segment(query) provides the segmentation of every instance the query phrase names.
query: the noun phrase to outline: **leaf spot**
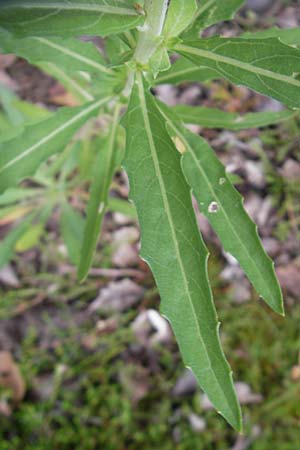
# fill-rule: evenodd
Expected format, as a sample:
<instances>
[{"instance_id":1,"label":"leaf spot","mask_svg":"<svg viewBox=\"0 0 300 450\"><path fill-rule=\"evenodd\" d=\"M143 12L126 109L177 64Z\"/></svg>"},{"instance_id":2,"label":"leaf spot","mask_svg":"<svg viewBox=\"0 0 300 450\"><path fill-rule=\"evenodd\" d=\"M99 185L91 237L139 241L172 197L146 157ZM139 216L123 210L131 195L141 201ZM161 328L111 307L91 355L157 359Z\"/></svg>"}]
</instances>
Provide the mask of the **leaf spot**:
<instances>
[{"instance_id":1,"label":"leaf spot","mask_svg":"<svg viewBox=\"0 0 300 450\"><path fill-rule=\"evenodd\" d=\"M99 206L98 212L99 216L103 211L105 206L104 202L101 202Z\"/></svg>"},{"instance_id":2,"label":"leaf spot","mask_svg":"<svg viewBox=\"0 0 300 450\"><path fill-rule=\"evenodd\" d=\"M208 212L211 213L217 213L219 210L219 206L217 202L214 201L210 203L208 208Z\"/></svg>"},{"instance_id":3,"label":"leaf spot","mask_svg":"<svg viewBox=\"0 0 300 450\"><path fill-rule=\"evenodd\" d=\"M222 178L219 179L219 185L221 185L225 184L226 180L226 179L222 177Z\"/></svg>"}]
</instances>

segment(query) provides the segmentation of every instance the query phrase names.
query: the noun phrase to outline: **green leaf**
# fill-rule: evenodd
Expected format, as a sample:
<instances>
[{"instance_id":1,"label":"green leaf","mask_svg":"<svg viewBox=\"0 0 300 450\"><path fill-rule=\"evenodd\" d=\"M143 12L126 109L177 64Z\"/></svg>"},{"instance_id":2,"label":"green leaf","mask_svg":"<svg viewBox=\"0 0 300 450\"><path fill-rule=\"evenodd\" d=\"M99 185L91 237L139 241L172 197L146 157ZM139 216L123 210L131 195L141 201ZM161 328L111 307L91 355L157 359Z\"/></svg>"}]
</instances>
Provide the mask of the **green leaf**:
<instances>
[{"instance_id":1,"label":"green leaf","mask_svg":"<svg viewBox=\"0 0 300 450\"><path fill-rule=\"evenodd\" d=\"M191 29L186 32L185 37L194 38L198 37L200 31L221 21L229 20L233 19L236 12L245 2L245 0L228 0L224 1L216 0L201 0L201 4L196 14L195 21Z\"/></svg>"},{"instance_id":2,"label":"green leaf","mask_svg":"<svg viewBox=\"0 0 300 450\"><path fill-rule=\"evenodd\" d=\"M192 60L196 64L201 67L205 67L218 72L222 78L223 77L236 84L246 86L259 92L264 95L272 97L293 108L300 108L300 80L296 78L300 71L300 50L280 43L278 39L271 39L257 40L234 38L222 38L216 37L187 43L183 45L177 45L176 50Z\"/></svg>"},{"instance_id":3,"label":"green leaf","mask_svg":"<svg viewBox=\"0 0 300 450\"><path fill-rule=\"evenodd\" d=\"M59 66L53 63L41 63L37 65L45 72L49 74L54 78L58 80L66 89L69 92L78 100L80 104L90 102L95 99L86 86L86 80L80 80L76 79L76 75L71 75L66 71L62 70ZM106 96L108 93L106 91Z\"/></svg>"},{"instance_id":4,"label":"green leaf","mask_svg":"<svg viewBox=\"0 0 300 450\"><path fill-rule=\"evenodd\" d=\"M15 37L12 33L0 28L0 49L2 53L12 53L26 59L32 64L39 64L44 62L53 63L62 70L71 73L78 71L94 72L110 76L114 74L114 71L105 66L105 62L100 53L92 43L86 42L82 42L78 39L72 38L50 37L31 37L21 38Z\"/></svg>"},{"instance_id":5,"label":"green leaf","mask_svg":"<svg viewBox=\"0 0 300 450\"><path fill-rule=\"evenodd\" d=\"M103 220L107 207L109 190L117 161L116 154L116 145L120 108L118 105L115 110L114 118L108 138L104 141L98 141L101 146L99 150L95 163L94 174L87 211L87 217L84 232L84 237L81 250L81 255L78 270L78 280L83 282L87 275L92 262Z\"/></svg>"},{"instance_id":6,"label":"green leaf","mask_svg":"<svg viewBox=\"0 0 300 450\"><path fill-rule=\"evenodd\" d=\"M154 77L156 77L159 72L163 72L168 70L171 66L171 65L167 49L162 45L157 49L150 59L150 67Z\"/></svg>"},{"instance_id":7,"label":"green leaf","mask_svg":"<svg viewBox=\"0 0 300 450\"><path fill-rule=\"evenodd\" d=\"M293 28L283 29L276 27L272 27L274 28L269 28L264 30L253 33L246 32L241 35L242 38L253 39L279 38L279 40L285 44L289 45L293 45L300 46L300 28Z\"/></svg>"},{"instance_id":8,"label":"green leaf","mask_svg":"<svg viewBox=\"0 0 300 450\"><path fill-rule=\"evenodd\" d=\"M142 22L143 18L136 10L131 3L124 0L83 0L4 0L1 5L0 26L20 36L60 36L65 37L79 35L96 35L103 36L128 30L136 26Z\"/></svg>"},{"instance_id":9,"label":"green leaf","mask_svg":"<svg viewBox=\"0 0 300 450\"><path fill-rule=\"evenodd\" d=\"M5 87L0 84L0 104L3 109L5 112L9 121L15 128L24 122L24 117L20 112L14 105L14 103L17 99L16 95L11 91Z\"/></svg>"},{"instance_id":10,"label":"green leaf","mask_svg":"<svg viewBox=\"0 0 300 450\"><path fill-rule=\"evenodd\" d=\"M181 0L172 0L169 6L166 21L164 27L164 34L166 38L176 37L191 23L197 10L197 4L196 0L183 1Z\"/></svg>"},{"instance_id":11,"label":"green leaf","mask_svg":"<svg viewBox=\"0 0 300 450\"><path fill-rule=\"evenodd\" d=\"M32 213L24 219L9 232L3 240L0 247L0 268L6 265L10 260L13 255L15 246L17 242L21 237L29 228L33 220L36 213Z\"/></svg>"},{"instance_id":12,"label":"green leaf","mask_svg":"<svg viewBox=\"0 0 300 450\"><path fill-rule=\"evenodd\" d=\"M37 223L30 226L25 232L18 240L16 243L14 248L16 252L24 252L36 246L37 246L44 231L44 224L42 223Z\"/></svg>"},{"instance_id":13,"label":"green leaf","mask_svg":"<svg viewBox=\"0 0 300 450\"><path fill-rule=\"evenodd\" d=\"M63 108L48 119L41 121L36 124L25 127L24 132L11 140L0 143L0 192L16 184L24 178L33 174L40 164L53 154L61 151L73 135L89 118L98 113L99 109L112 98L108 97L86 105L82 107L72 108Z\"/></svg>"},{"instance_id":14,"label":"green leaf","mask_svg":"<svg viewBox=\"0 0 300 450\"><path fill-rule=\"evenodd\" d=\"M262 296L272 309L278 313L283 315L283 302L281 290L275 274L273 262L264 251L257 232L257 228L243 208L243 199L230 182L224 167L217 157L212 149L204 139L188 130L177 121L168 121L168 128L172 137L179 139L182 156L182 170L195 195L201 213L205 215L218 235L225 250L234 256L239 262L258 293ZM173 118L166 106L162 106L166 120Z\"/></svg>"},{"instance_id":15,"label":"green leaf","mask_svg":"<svg viewBox=\"0 0 300 450\"><path fill-rule=\"evenodd\" d=\"M240 411L232 383L232 375L221 348L218 333L218 324L207 274L207 250L199 233L191 201L190 190L181 172L180 158L165 128L165 121L158 109L152 96L144 87L141 74L137 74L137 81L134 86L127 114L127 131L126 154L124 165L129 177L132 198L136 206L142 235L142 247L141 254L151 267L161 295L161 311L170 321L178 341L185 364L193 370L201 386L219 412L237 429L241 430L241 420Z\"/></svg>"},{"instance_id":16,"label":"green leaf","mask_svg":"<svg viewBox=\"0 0 300 450\"><path fill-rule=\"evenodd\" d=\"M0 206L3 206L13 204L23 200L26 199L34 197L42 192L44 192L40 189L18 188L11 188L13 189L8 189L4 194L0 195Z\"/></svg>"},{"instance_id":17,"label":"green leaf","mask_svg":"<svg viewBox=\"0 0 300 450\"><path fill-rule=\"evenodd\" d=\"M213 79L220 78L218 73L210 69L203 67L199 67L189 60L185 58L181 57L173 64L169 70L163 73L159 74L155 81L155 84L177 84L189 81L194 82L202 82L207 81Z\"/></svg>"},{"instance_id":18,"label":"green leaf","mask_svg":"<svg viewBox=\"0 0 300 450\"><path fill-rule=\"evenodd\" d=\"M114 212L118 212L128 217L133 220L137 220L137 214L134 205L126 200L119 198L113 197L109 197L108 202L108 209Z\"/></svg>"},{"instance_id":19,"label":"green leaf","mask_svg":"<svg viewBox=\"0 0 300 450\"><path fill-rule=\"evenodd\" d=\"M63 206L61 215L60 226L62 236L67 248L68 254L70 259L73 264L78 264L80 257L80 253L83 236L84 226L84 220L81 214L72 207L69 203L65 203Z\"/></svg>"},{"instance_id":20,"label":"green leaf","mask_svg":"<svg viewBox=\"0 0 300 450\"><path fill-rule=\"evenodd\" d=\"M189 124L196 124L208 128L218 128L236 130L234 131L250 128L256 128L263 127L284 121L289 119L299 114L294 111L285 110L277 112L268 112L248 113L243 115L227 112L214 108L201 107L185 105L178 105L172 108L172 109L183 122Z\"/></svg>"}]
</instances>

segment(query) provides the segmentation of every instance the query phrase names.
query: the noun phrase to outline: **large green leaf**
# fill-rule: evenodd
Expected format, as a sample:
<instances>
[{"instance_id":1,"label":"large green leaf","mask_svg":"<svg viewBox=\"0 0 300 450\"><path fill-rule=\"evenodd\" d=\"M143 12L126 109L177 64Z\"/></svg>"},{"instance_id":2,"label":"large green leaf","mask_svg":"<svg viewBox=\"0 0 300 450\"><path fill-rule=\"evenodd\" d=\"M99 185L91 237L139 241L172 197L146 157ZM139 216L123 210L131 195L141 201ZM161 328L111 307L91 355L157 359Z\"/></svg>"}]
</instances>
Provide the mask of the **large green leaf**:
<instances>
[{"instance_id":1,"label":"large green leaf","mask_svg":"<svg viewBox=\"0 0 300 450\"><path fill-rule=\"evenodd\" d=\"M12 33L0 28L0 51L3 53L12 53L26 59L33 64L39 64L44 62L57 64L60 69L71 73L75 71L83 71L101 73L112 76L114 72L105 66L105 62L100 53L92 43L84 42L74 38L48 37L31 37L21 38L15 37Z\"/></svg>"},{"instance_id":2,"label":"large green leaf","mask_svg":"<svg viewBox=\"0 0 300 450\"><path fill-rule=\"evenodd\" d=\"M268 112L248 113L244 115L222 111L220 109L196 106L184 105L178 105L172 108L172 109L183 122L189 124L196 124L208 128L218 128L234 130L240 130L250 128L256 128L263 127L287 120L299 114L294 111L286 110L275 112Z\"/></svg>"},{"instance_id":3,"label":"large green leaf","mask_svg":"<svg viewBox=\"0 0 300 450\"><path fill-rule=\"evenodd\" d=\"M1 5L0 20L0 26L21 36L54 36L95 35L105 36L114 33L118 33L134 27L140 23L144 19L138 13L130 1L122 0L82 0L4 0Z\"/></svg>"},{"instance_id":4,"label":"large green leaf","mask_svg":"<svg viewBox=\"0 0 300 450\"><path fill-rule=\"evenodd\" d=\"M225 250L231 254L237 259L260 296L278 313L283 314L283 303L282 294L274 270L274 264L264 251L257 232L257 228L243 208L243 200L241 196L235 189L228 178L224 167L208 144L204 139L188 130L177 121L172 120L167 123L172 136L177 138L181 144L182 160L182 170L197 199L200 210L207 218L219 237ZM168 109L163 104L161 107L166 119L173 118Z\"/></svg>"},{"instance_id":5,"label":"large green leaf","mask_svg":"<svg viewBox=\"0 0 300 450\"><path fill-rule=\"evenodd\" d=\"M141 75L137 73L137 80L134 86L127 114L127 131L126 154L124 165L129 177L132 198L136 206L141 229L142 243L141 255L151 267L161 295L161 311L170 321L178 341L185 364L193 370L201 386L205 391L216 408L236 429L241 430L241 419L239 407L232 384L232 376L219 342L217 317L207 276L207 250L199 233L191 201L191 193L180 168L180 157L166 131L164 118L159 111L151 94L145 89Z\"/></svg>"},{"instance_id":6,"label":"large green leaf","mask_svg":"<svg viewBox=\"0 0 300 450\"><path fill-rule=\"evenodd\" d=\"M42 162L46 160L51 155L62 150L77 129L81 127L90 117L97 114L101 106L107 103L111 97L107 97L77 108L63 108L48 119L41 121L36 124L25 127L24 131L13 139L0 143L0 192L14 185L26 177L32 175Z\"/></svg>"},{"instance_id":7,"label":"large green leaf","mask_svg":"<svg viewBox=\"0 0 300 450\"><path fill-rule=\"evenodd\" d=\"M169 6L166 21L164 27L164 34L166 38L175 37L179 35L192 21L197 10L197 4L196 0L183 1L181 0L172 0Z\"/></svg>"},{"instance_id":8,"label":"large green leaf","mask_svg":"<svg viewBox=\"0 0 300 450\"><path fill-rule=\"evenodd\" d=\"M78 270L78 277L79 281L83 281L87 275L92 262L102 224L103 219L108 203L108 195L117 160L116 155L116 143L120 108L116 107L113 121L109 135L105 141L98 140L99 147L98 154L95 163L92 184L89 201L87 209L87 217L84 232L84 237L81 250L81 255Z\"/></svg>"},{"instance_id":9,"label":"large green leaf","mask_svg":"<svg viewBox=\"0 0 300 450\"><path fill-rule=\"evenodd\" d=\"M217 72L223 77L234 83L246 86L268 96L272 97L293 108L300 108L300 80L296 77L300 72L300 50L283 44L277 39L270 39L256 40L236 38L221 38L217 37L195 41L176 46L176 50L192 60L196 64L200 67L206 67L212 69Z\"/></svg>"},{"instance_id":10,"label":"large green leaf","mask_svg":"<svg viewBox=\"0 0 300 450\"><path fill-rule=\"evenodd\" d=\"M185 36L196 38L198 37L200 31L221 21L229 20L233 18L236 12L245 2L245 0L228 0L224 1L220 0L201 0L200 6L196 14L195 21L192 27L185 34Z\"/></svg>"},{"instance_id":11,"label":"large green leaf","mask_svg":"<svg viewBox=\"0 0 300 450\"><path fill-rule=\"evenodd\" d=\"M219 74L212 70L205 67L199 67L192 62L188 59L181 57L171 66L169 70L162 73L155 79L155 84L177 84L189 81L194 82L202 82L207 81L213 79L220 78Z\"/></svg>"}]
</instances>

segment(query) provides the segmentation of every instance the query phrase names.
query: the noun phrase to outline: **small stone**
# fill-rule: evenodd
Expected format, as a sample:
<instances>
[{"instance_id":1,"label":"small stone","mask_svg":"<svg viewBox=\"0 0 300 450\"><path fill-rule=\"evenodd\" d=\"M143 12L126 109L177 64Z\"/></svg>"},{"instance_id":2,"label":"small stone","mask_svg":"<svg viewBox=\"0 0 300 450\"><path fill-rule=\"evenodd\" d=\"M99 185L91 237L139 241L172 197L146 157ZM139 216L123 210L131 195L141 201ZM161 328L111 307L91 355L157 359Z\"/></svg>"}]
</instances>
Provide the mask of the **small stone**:
<instances>
[{"instance_id":1,"label":"small stone","mask_svg":"<svg viewBox=\"0 0 300 450\"><path fill-rule=\"evenodd\" d=\"M192 430L197 433L199 433L203 432L206 428L206 422L204 419L193 413L188 416L188 420Z\"/></svg>"},{"instance_id":2,"label":"small stone","mask_svg":"<svg viewBox=\"0 0 300 450\"><path fill-rule=\"evenodd\" d=\"M274 0L247 0L247 6L250 10L251 9L257 13L261 13L267 11L273 4Z\"/></svg>"},{"instance_id":3,"label":"small stone","mask_svg":"<svg viewBox=\"0 0 300 450\"><path fill-rule=\"evenodd\" d=\"M300 259L296 259L289 264L282 266L278 267L277 273L281 287L296 298L300 297Z\"/></svg>"},{"instance_id":4,"label":"small stone","mask_svg":"<svg viewBox=\"0 0 300 450\"><path fill-rule=\"evenodd\" d=\"M290 180L299 180L300 178L300 163L292 159L287 159L284 164L282 168L280 170L280 174L284 177Z\"/></svg>"},{"instance_id":5,"label":"small stone","mask_svg":"<svg viewBox=\"0 0 300 450\"><path fill-rule=\"evenodd\" d=\"M11 266L9 265L5 266L0 269L0 282L7 286L14 288L16 288L20 286L20 282Z\"/></svg>"},{"instance_id":6,"label":"small stone","mask_svg":"<svg viewBox=\"0 0 300 450\"><path fill-rule=\"evenodd\" d=\"M124 243L116 250L112 257L112 261L115 266L124 268L128 267L132 267L137 265L139 260L138 257L138 253L136 249L133 245L128 243Z\"/></svg>"},{"instance_id":7,"label":"small stone","mask_svg":"<svg viewBox=\"0 0 300 450\"><path fill-rule=\"evenodd\" d=\"M89 307L89 311L92 313L97 311L104 312L120 311L121 312L127 310L133 306L142 298L144 291L142 287L136 284L129 279L124 279L117 282L112 282L108 284L106 288L101 289L98 297L93 301Z\"/></svg>"},{"instance_id":8,"label":"small stone","mask_svg":"<svg viewBox=\"0 0 300 450\"><path fill-rule=\"evenodd\" d=\"M119 244L126 243L131 243L135 242L139 240L139 232L137 228L132 226L133 227L123 227L117 230L113 233L112 240L113 238L114 245L118 246Z\"/></svg>"},{"instance_id":9,"label":"small stone","mask_svg":"<svg viewBox=\"0 0 300 450\"><path fill-rule=\"evenodd\" d=\"M183 397L193 395L197 390L198 384L196 379L192 371L186 368L182 375L177 381L172 391L172 395L175 397Z\"/></svg>"},{"instance_id":10,"label":"small stone","mask_svg":"<svg viewBox=\"0 0 300 450\"><path fill-rule=\"evenodd\" d=\"M154 309L151 309L146 311L141 312L133 322L131 327L134 333L141 343L147 346L152 346L157 343L164 344L171 342L173 338L173 335L169 324L167 320L163 317Z\"/></svg>"},{"instance_id":11,"label":"small stone","mask_svg":"<svg viewBox=\"0 0 300 450\"><path fill-rule=\"evenodd\" d=\"M265 180L263 170L263 165L261 162L257 162L249 160L244 162L244 168L246 173L247 179L251 185L260 189L264 188L265 186Z\"/></svg>"}]
</instances>

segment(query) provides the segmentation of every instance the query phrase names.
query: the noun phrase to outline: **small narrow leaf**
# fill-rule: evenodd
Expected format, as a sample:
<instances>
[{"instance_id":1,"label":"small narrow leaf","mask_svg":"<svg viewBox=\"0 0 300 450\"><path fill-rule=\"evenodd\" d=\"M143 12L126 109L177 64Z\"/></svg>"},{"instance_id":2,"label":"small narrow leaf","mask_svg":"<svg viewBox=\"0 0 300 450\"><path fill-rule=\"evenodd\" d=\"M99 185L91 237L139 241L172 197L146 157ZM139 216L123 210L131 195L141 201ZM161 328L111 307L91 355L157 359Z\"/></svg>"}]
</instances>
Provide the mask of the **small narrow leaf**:
<instances>
[{"instance_id":1,"label":"small narrow leaf","mask_svg":"<svg viewBox=\"0 0 300 450\"><path fill-rule=\"evenodd\" d=\"M298 112L286 110L275 112L268 112L248 113L244 115L240 115L235 113L226 112L215 108L211 108L185 105L178 105L172 108L172 109L179 118L186 124L196 124L208 128L218 128L236 130L234 131L250 128L256 128L268 126L274 124L290 119L296 115L298 115Z\"/></svg>"},{"instance_id":2,"label":"small narrow leaf","mask_svg":"<svg viewBox=\"0 0 300 450\"><path fill-rule=\"evenodd\" d=\"M61 151L75 132L78 129L91 117L97 114L100 108L110 100L110 96L79 108L63 108L48 119L38 122L37 124L26 127L23 132L16 137L10 140L0 144L0 192L16 184L26 177L32 175L42 162L55 153Z\"/></svg>"},{"instance_id":3,"label":"small narrow leaf","mask_svg":"<svg viewBox=\"0 0 300 450\"><path fill-rule=\"evenodd\" d=\"M250 39L259 39L274 38L278 38L282 42L288 45L295 46L300 46L300 28L290 28L284 29L276 27L272 27L274 28L269 28L264 30L253 33L244 33L239 37Z\"/></svg>"},{"instance_id":4,"label":"small narrow leaf","mask_svg":"<svg viewBox=\"0 0 300 450\"><path fill-rule=\"evenodd\" d=\"M126 154L124 165L129 177L132 198L136 206L142 235L142 247L141 254L151 267L161 295L161 311L170 321L178 341L185 364L193 370L201 386L217 409L234 428L241 430L241 420L240 411L233 387L231 373L221 348L218 333L218 323L207 275L207 250L199 233L191 201L190 190L181 172L180 157L166 131L163 117L159 111L151 94L145 89L141 75L137 73L137 81L134 86L127 114L127 131Z\"/></svg>"},{"instance_id":5,"label":"small narrow leaf","mask_svg":"<svg viewBox=\"0 0 300 450\"><path fill-rule=\"evenodd\" d=\"M259 92L264 95L272 97L293 108L300 108L300 80L296 77L300 72L300 50L283 44L277 39L268 39L256 40L236 38L221 38L217 37L191 42L184 45L177 45L176 50L192 60L196 64L201 67L205 67L218 72L222 78L223 77L234 83L246 86Z\"/></svg>"},{"instance_id":6,"label":"small narrow leaf","mask_svg":"<svg viewBox=\"0 0 300 450\"><path fill-rule=\"evenodd\" d=\"M219 237L225 250L234 256L239 262L258 293L262 296L272 309L278 313L283 315L283 302L281 290L274 271L274 264L264 251L257 232L257 228L247 214L243 207L243 200L241 196L232 185L228 178L224 167L206 141L201 137L190 132L177 121L168 122L168 127L173 135L179 139L184 148L182 156L182 167L184 174L196 197L200 210L207 218ZM166 114L165 118L168 119L168 108L162 106Z\"/></svg>"},{"instance_id":7,"label":"small narrow leaf","mask_svg":"<svg viewBox=\"0 0 300 450\"><path fill-rule=\"evenodd\" d=\"M63 37L83 35L98 35L103 36L128 30L138 25L144 19L138 13L131 3L124 0L83 0L5 0L1 3L0 26L20 36L61 36Z\"/></svg>"},{"instance_id":8,"label":"small narrow leaf","mask_svg":"<svg viewBox=\"0 0 300 450\"><path fill-rule=\"evenodd\" d=\"M30 226L20 238L21 239L18 239L14 248L16 252L24 252L36 246L37 246L44 231L44 224L42 223L38 223L34 224L31 224Z\"/></svg>"},{"instance_id":9,"label":"small narrow leaf","mask_svg":"<svg viewBox=\"0 0 300 450\"><path fill-rule=\"evenodd\" d=\"M114 197L109 197L108 202L108 209L114 212L118 212L124 215L133 220L137 220L137 214L134 205L126 200L120 198Z\"/></svg>"},{"instance_id":10,"label":"small narrow leaf","mask_svg":"<svg viewBox=\"0 0 300 450\"><path fill-rule=\"evenodd\" d=\"M0 268L6 265L10 260L13 255L15 246L17 242L21 237L29 228L34 218L35 214L36 213L32 213L24 219L10 231L3 240L0 247Z\"/></svg>"},{"instance_id":11,"label":"small narrow leaf","mask_svg":"<svg viewBox=\"0 0 300 450\"><path fill-rule=\"evenodd\" d=\"M210 69L203 67L199 67L189 60L181 56L171 67L168 71L159 74L155 81L155 85L162 84L177 84L189 81L194 82L201 82L208 81L212 79L220 78L220 75L216 72Z\"/></svg>"},{"instance_id":12,"label":"small narrow leaf","mask_svg":"<svg viewBox=\"0 0 300 450\"><path fill-rule=\"evenodd\" d=\"M79 281L83 281L86 277L91 266L99 235L104 215L107 207L109 190L117 161L116 154L116 144L120 107L116 106L115 112L111 129L109 135L105 141L98 140L100 146L97 157L95 162L94 173L89 201L87 209L87 217L84 232L84 236L78 270L78 277Z\"/></svg>"},{"instance_id":13,"label":"small narrow leaf","mask_svg":"<svg viewBox=\"0 0 300 450\"><path fill-rule=\"evenodd\" d=\"M176 37L191 23L194 17L197 10L197 4L196 0L183 1L181 0L172 0L169 6L168 11L167 18L164 27L164 34L166 38Z\"/></svg>"},{"instance_id":14,"label":"small narrow leaf","mask_svg":"<svg viewBox=\"0 0 300 450\"><path fill-rule=\"evenodd\" d=\"M11 188L13 189L8 189L4 194L0 195L0 207L16 203L25 199L34 197L42 192L40 189L24 188Z\"/></svg>"},{"instance_id":15,"label":"small narrow leaf","mask_svg":"<svg viewBox=\"0 0 300 450\"><path fill-rule=\"evenodd\" d=\"M74 98L74 106L93 101L94 99L93 95L90 93L90 89L87 86L86 79L78 79L78 73L73 75L68 72L63 70L57 65L53 63L39 63L38 66L42 71L47 73L59 81ZM108 93L106 91L106 96Z\"/></svg>"},{"instance_id":16,"label":"small narrow leaf","mask_svg":"<svg viewBox=\"0 0 300 450\"><path fill-rule=\"evenodd\" d=\"M185 37L194 38L198 37L200 31L221 21L229 20L233 18L236 12L245 2L245 0L228 0L224 1L216 0L201 0L200 4L201 3L196 15L195 21L191 29L187 30Z\"/></svg>"},{"instance_id":17,"label":"small narrow leaf","mask_svg":"<svg viewBox=\"0 0 300 450\"><path fill-rule=\"evenodd\" d=\"M61 233L67 249L69 257L72 263L76 265L79 262L81 245L83 237L84 225L84 220L81 214L72 207L69 203L64 203L62 210L60 224Z\"/></svg>"}]
</instances>

